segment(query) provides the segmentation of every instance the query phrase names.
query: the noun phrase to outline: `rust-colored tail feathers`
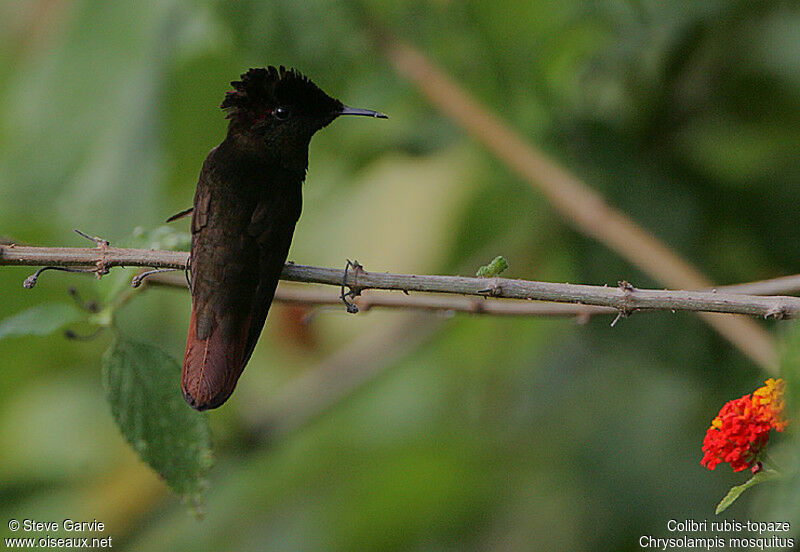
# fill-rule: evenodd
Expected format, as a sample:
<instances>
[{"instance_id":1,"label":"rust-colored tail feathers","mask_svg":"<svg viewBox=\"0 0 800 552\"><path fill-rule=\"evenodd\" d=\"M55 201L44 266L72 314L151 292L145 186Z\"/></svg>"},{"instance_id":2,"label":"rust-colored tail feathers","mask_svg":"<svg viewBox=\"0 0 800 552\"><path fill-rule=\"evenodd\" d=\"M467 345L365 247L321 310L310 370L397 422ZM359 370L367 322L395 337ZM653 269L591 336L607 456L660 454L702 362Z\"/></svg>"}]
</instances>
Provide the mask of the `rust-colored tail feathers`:
<instances>
[{"instance_id":1,"label":"rust-colored tail feathers","mask_svg":"<svg viewBox=\"0 0 800 552\"><path fill-rule=\"evenodd\" d=\"M233 327L230 320L221 322L215 326L206 339L199 339L196 330L196 313L193 305L182 374L182 390L187 403L194 408L201 411L218 407L228 399L234 390L236 383L246 364L245 349L248 341L247 336L249 323L241 324L238 330Z\"/></svg>"}]
</instances>

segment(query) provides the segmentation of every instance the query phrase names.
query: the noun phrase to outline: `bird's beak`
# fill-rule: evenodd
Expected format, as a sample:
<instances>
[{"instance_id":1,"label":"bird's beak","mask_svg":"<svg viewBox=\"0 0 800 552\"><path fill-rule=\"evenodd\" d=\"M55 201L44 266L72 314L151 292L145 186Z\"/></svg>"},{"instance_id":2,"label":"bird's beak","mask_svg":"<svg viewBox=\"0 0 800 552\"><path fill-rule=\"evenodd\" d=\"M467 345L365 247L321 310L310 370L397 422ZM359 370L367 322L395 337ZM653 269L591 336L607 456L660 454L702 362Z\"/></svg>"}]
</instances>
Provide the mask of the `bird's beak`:
<instances>
[{"instance_id":1,"label":"bird's beak","mask_svg":"<svg viewBox=\"0 0 800 552\"><path fill-rule=\"evenodd\" d=\"M347 107L349 106L345 106L336 114L341 115L357 115L388 119L387 115L376 111L366 109Z\"/></svg>"}]
</instances>

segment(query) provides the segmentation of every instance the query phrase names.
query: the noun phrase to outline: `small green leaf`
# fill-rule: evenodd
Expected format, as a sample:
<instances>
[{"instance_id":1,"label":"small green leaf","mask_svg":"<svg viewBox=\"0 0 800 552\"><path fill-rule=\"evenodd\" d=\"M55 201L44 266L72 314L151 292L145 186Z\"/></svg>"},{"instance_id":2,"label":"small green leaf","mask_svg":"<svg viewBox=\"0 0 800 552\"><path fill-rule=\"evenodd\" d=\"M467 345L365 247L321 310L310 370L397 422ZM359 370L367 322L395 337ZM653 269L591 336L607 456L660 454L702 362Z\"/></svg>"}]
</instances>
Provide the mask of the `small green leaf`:
<instances>
[{"instance_id":1,"label":"small green leaf","mask_svg":"<svg viewBox=\"0 0 800 552\"><path fill-rule=\"evenodd\" d=\"M0 322L0 338L11 336L36 335L42 336L53 333L65 325L82 319L85 315L75 306L65 303L45 303L33 307L7 318Z\"/></svg>"},{"instance_id":2,"label":"small green leaf","mask_svg":"<svg viewBox=\"0 0 800 552\"><path fill-rule=\"evenodd\" d=\"M487 265L482 266L477 270L476 276L482 278L490 278L498 275L507 269L509 265L503 256L497 256Z\"/></svg>"},{"instance_id":3,"label":"small green leaf","mask_svg":"<svg viewBox=\"0 0 800 552\"><path fill-rule=\"evenodd\" d=\"M207 417L191 409L185 402L181 394L179 383L180 366L169 356L155 347L135 341L120 335L104 357L103 380L113 416L123 435L141 458L163 477L168 485L187 502L196 514L200 516L206 484L206 473L212 465L210 435Z\"/></svg>"},{"instance_id":4,"label":"small green leaf","mask_svg":"<svg viewBox=\"0 0 800 552\"><path fill-rule=\"evenodd\" d=\"M720 514L735 502L745 490L757 484L763 483L781 477L777 471L769 469L765 469L754 475L749 481L740 485L732 487L726 495L716 507L715 514Z\"/></svg>"}]
</instances>

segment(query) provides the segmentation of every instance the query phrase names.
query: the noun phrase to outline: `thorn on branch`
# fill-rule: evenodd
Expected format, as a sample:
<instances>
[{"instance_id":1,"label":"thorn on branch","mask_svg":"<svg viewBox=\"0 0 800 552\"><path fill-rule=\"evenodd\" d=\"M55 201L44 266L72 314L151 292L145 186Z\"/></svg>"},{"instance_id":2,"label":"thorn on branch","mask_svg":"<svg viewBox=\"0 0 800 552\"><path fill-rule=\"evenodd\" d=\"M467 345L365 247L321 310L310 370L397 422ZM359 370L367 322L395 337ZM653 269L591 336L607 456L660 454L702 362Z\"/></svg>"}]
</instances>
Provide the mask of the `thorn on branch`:
<instances>
[{"instance_id":1,"label":"thorn on branch","mask_svg":"<svg viewBox=\"0 0 800 552\"><path fill-rule=\"evenodd\" d=\"M788 312L787 308L783 305L776 305L769 310L764 316L765 319L774 318L772 319L781 320L787 316Z\"/></svg>"},{"instance_id":2,"label":"thorn on branch","mask_svg":"<svg viewBox=\"0 0 800 552\"><path fill-rule=\"evenodd\" d=\"M346 306L346 309L348 313L354 314L359 312L358 306L348 300L348 296L353 298L360 295L362 288L357 284L359 272L363 270L363 266L359 264L357 260L353 261L347 259L347 263L344 272L341 288L340 298ZM348 272L351 266L353 267L353 284L349 285L347 283ZM345 293L345 287L349 287L350 291Z\"/></svg>"},{"instance_id":3,"label":"thorn on branch","mask_svg":"<svg viewBox=\"0 0 800 552\"><path fill-rule=\"evenodd\" d=\"M30 289L34 287L38 281L39 276L44 272L48 270L56 270L65 272L80 273L94 273L98 279L109 272L106 262L106 255L108 252L109 242L99 237L93 237L85 233L78 229L73 229L77 234L95 243L101 252L101 256L95 263L95 268L79 268L59 266L46 266L38 270L23 281L23 287Z\"/></svg>"},{"instance_id":4,"label":"thorn on branch","mask_svg":"<svg viewBox=\"0 0 800 552\"><path fill-rule=\"evenodd\" d=\"M625 318L632 314L635 311L628 304L629 299L636 290L635 286L624 280L618 282L618 287L623 291L623 303L621 306L617 307L619 312L611 324L611 327L614 327L620 319Z\"/></svg>"},{"instance_id":5,"label":"thorn on branch","mask_svg":"<svg viewBox=\"0 0 800 552\"><path fill-rule=\"evenodd\" d=\"M633 285L628 282L624 280L620 281L618 281L618 287L622 290L627 293L632 293L630 292L636 291L636 289Z\"/></svg>"},{"instance_id":6,"label":"thorn on branch","mask_svg":"<svg viewBox=\"0 0 800 552\"><path fill-rule=\"evenodd\" d=\"M138 288L142 284L144 279L154 274L166 272L176 271L180 269L168 268L164 268L162 269L156 269L143 272L139 273L132 279L131 284L132 288ZM187 278L187 285L188 283L188 275Z\"/></svg>"},{"instance_id":7,"label":"thorn on branch","mask_svg":"<svg viewBox=\"0 0 800 552\"><path fill-rule=\"evenodd\" d=\"M629 315L626 312L620 309L613 321L612 321L610 325L611 327L615 327L619 320L623 319L621 318L625 318Z\"/></svg>"},{"instance_id":8,"label":"thorn on branch","mask_svg":"<svg viewBox=\"0 0 800 552\"><path fill-rule=\"evenodd\" d=\"M73 229L77 234L87 239L96 243L97 247L101 249L107 248L111 244L107 240L100 238L96 236L91 236L78 229Z\"/></svg>"},{"instance_id":9,"label":"thorn on branch","mask_svg":"<svg viewBox=\"0 0 800 552\"><path fill-rule=\"evenodd\" d=\"M95 236L91 236L78 229L74 229L75 232L81 236L95 243L98 249L101 253L101 258L95 262L97 268L93 271L99 280L103 275L108 274L109 270L106 264L106 256L110 242L102 238Z\"/></svg>"},{"instance_id":10,"label":"thorn on branch","mask_svg":"<svg viewBox=\"0 0 800 552\"><path fill-rule=\"evenodd\" d=\"M489 287L475 292L479 294L484 294L488 296L497 297L502 295L502 286L498 285L496 282L492 282Z\"/></svg>"},{"instance_id":11,"label":"thorn on branch","mask_svg":"<svg viewBox=\"0 0 800 552\"><path fill-rule=\"evenodd\" d=\"M40 275L47 270L53 270L76 273L97 273L96 269L53 266L47 266L37 270L36 272L24 280L23 285L24 288L29 289L33 288L36 284Z\"/></svg>"}]
</instances>

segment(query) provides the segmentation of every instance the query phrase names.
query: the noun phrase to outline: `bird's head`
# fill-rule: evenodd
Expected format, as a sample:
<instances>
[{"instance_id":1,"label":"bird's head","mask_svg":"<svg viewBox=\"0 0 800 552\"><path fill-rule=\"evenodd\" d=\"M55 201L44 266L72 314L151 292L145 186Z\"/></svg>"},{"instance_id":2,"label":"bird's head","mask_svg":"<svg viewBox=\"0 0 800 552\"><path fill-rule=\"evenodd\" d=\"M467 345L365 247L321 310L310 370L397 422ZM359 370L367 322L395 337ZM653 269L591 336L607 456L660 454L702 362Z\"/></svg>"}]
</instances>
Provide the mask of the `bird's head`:
<instances>
[{"instance_id":1,"label":"bird's head","mask_svg":"<svg viewBox=\"0 0 800 552\"><path fill-rule=\"evenodd\" d=\"M299 148L307 150L312 135L341 115L361 115L386 118L384 114L370 110L347 107L338 100L329 96L311 81L296 70L271 67L252 69L241 75L241 80L231 82L234 89L228 92L221 106L230 120L229 133L274 150L278 153L294 151Z\"/></svg>"}]
</instances>

